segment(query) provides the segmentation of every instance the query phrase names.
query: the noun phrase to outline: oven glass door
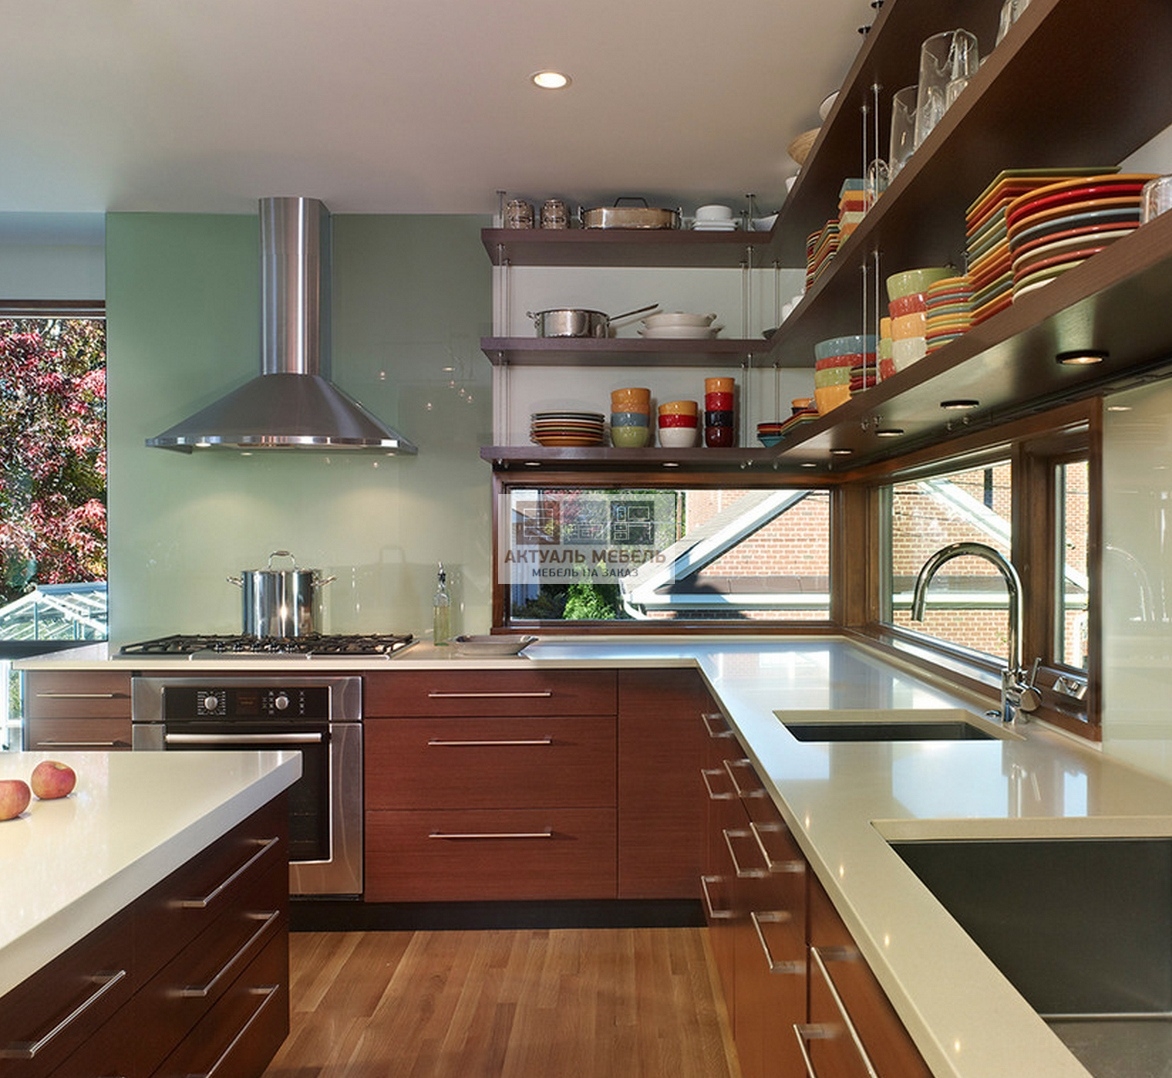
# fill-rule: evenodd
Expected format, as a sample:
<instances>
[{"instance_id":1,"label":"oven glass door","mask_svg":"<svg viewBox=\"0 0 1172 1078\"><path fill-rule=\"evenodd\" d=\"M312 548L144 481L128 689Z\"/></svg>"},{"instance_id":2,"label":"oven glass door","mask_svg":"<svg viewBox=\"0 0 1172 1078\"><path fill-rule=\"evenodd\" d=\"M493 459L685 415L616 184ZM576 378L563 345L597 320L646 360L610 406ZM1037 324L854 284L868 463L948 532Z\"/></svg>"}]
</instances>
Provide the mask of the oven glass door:
<instances>
[{"instance_id":1,"label":"oven glass door","mask_svg":"<svg viewBox=\"0 0 1172 1078\"><path fill-rule=\"evenodd\" d=\"M213 751L257 749L300 752L302 760L302 776L288 789L290 812L290 862L329 861L331 857L330 840L330 730L327 720L299 722L294 730L287 722L258 720L252 721L219 721L167 719L165 729L165 747L168 751L185 750Z\"/></svg>"}]
</instances>

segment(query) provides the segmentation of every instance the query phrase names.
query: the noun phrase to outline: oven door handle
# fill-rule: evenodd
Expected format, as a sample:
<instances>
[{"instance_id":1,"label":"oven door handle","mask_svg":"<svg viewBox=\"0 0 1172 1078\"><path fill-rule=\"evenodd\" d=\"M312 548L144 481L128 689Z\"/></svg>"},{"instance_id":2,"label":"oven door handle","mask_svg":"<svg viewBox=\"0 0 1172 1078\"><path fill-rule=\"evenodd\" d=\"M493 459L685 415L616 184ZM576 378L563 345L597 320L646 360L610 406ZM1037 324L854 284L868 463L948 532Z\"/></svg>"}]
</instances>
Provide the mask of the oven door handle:
<instances>
[{"instance_id":1,"label":"oven door handle","mask_svg":"<svg viewBox=\"0 0 1172 1078\"><path fill-rule=\"evenodd\" d=\"M200 734L166 733L163 740L167 744L185 744L190 745L207 744L300 744L321 743L324 739L323 733L308 733Z\"/></svg>"}]
</instances>

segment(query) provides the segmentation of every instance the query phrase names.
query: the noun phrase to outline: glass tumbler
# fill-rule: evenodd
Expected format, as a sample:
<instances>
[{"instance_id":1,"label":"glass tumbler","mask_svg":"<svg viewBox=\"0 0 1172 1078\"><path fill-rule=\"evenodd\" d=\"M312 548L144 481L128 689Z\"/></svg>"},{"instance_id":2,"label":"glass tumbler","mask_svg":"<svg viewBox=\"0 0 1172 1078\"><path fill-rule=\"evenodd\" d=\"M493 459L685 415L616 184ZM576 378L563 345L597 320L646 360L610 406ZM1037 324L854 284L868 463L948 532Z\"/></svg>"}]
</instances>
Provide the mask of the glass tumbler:
<instances>
[{"instance_id":1,"label":"glass tumbler","mask_svg":"<svg viewBox=\"0 0 1172 1078\"><path fill-rule=\"evenodd\" d=\"M913 85L902 89L893 94L888 163L889 180L894 180L913 153L915 146L915 132L917 87Z\"/></svg>"},{"instance_id":2,"label":"glass tumbler","mask_svg":"<svg viewBox=\"0 0 1172 1078\"><path fill-rule=\"evenodd\" d=\"M979 67L978 43L975 35L961 28L934 35L925 40L921 47L914 143L920 146Z\"/></svg>"}]
</instances>

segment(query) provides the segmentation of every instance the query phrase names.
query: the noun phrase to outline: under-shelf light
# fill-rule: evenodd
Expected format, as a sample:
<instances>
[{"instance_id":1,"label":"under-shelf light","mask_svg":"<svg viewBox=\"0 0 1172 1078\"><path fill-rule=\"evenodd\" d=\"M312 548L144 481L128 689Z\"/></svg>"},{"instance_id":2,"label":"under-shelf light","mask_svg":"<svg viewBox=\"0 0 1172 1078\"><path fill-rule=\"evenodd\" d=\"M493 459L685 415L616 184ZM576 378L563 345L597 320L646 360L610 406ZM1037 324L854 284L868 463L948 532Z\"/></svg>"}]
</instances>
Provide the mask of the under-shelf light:
<instances>
[{"instance_id":1,"label":"under-shelf light","mask_svg":"<svg viewBox=\"0 0 1172 1078\"><path fill-rule=\"evenodd\" d=\"M940 408L947 410L970 410L979 407L980 402L975 399L948 399L940 402Z\"/></svg>"},{"instance_id":2,"label":"under-shelf light","mask_svg":"<svg viewBox=\"0 0 1172 1078\"><path fill-rule=\"evenodd\" d=\"M1086 366L1098 364L1107 359L1109 355L1108 351L1089 349L1079 349L1057 353L1055 357L1057 363L1064 366Z\"/></svg>"},{"instance_id":3,"label":"under-shelf light","mask_svg":"<svg viewBox=\"0 0 1172 1078\"><path fill-rule=\"evenodd\" d=\"M561 72L550 70L544 70L533 73L529 79L540 89L554 90L563 88L569 85L571 81L570 77Z\"/></svg>"}]
</instances>

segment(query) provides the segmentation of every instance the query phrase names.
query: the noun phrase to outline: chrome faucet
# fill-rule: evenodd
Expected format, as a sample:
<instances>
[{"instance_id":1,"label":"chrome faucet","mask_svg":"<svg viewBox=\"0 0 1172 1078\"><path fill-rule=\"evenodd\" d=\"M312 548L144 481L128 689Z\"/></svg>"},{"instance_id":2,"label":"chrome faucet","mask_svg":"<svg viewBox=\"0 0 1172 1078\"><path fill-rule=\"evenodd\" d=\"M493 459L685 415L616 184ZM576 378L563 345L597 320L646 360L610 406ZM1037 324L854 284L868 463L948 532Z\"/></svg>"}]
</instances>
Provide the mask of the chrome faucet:
<instances>
[{"instance_id":1,"label":"chrome faucet","mask_svg":"<svg viewBox=\"0 0 1172 1078\"><path fill-rule=\"evenodd\" d=\"M1040 695L1034 685L1038 663L1028 672L1024 669L1022 653L1023 591L1021 580L1012 562L994 548L984 543L963 541L947 545L931 555L921 568L915 584L910 617L922 622L928 586L942 565L957 557L969 555L979 557L991 563L1001 574L1005 582L1009 599L1009 641L1007 666L1002 673L1000 719L1006 723L1012 722L1019 712L1034 712L1040 704Z\"/></svg>"}]
</instances>

